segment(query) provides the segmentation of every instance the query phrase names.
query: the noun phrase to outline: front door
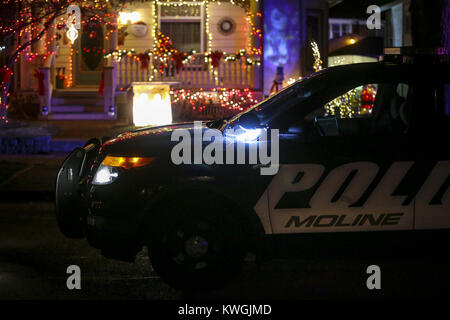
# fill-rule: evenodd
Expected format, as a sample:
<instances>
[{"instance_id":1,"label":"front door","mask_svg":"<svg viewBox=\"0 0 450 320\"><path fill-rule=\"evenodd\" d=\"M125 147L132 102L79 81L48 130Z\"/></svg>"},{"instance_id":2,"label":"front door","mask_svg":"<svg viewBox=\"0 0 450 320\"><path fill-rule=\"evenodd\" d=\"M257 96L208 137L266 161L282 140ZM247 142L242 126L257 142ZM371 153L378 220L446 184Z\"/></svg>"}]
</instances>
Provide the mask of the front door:
<instances>
[{"instance_id":1,"label":"front door","mask_svg":"<svg viewBox=\"0 0 450 320\"><path fill-rule=\"evenodd\" d=\"M92 21L82 25L81 32L76 44L77 49L75 63L75 74L76 72L75 81L76 85L99 85L103 68L104 57L104 42L105 42L102 24L97 21Z\"/></svg>"}]
</instances>

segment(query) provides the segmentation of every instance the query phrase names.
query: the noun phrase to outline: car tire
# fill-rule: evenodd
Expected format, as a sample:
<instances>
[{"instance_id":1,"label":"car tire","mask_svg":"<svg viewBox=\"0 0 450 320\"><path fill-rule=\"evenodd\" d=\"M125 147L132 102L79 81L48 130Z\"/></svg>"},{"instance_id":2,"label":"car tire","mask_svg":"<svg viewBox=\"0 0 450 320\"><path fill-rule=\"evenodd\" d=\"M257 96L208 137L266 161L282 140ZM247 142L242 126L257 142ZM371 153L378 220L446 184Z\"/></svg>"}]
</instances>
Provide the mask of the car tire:
<instances>
[{"instance_id":1,"label":"car tire","mask_svg":"<svg viewBox=\"0 0 450 320\"><path fill-rule=\"evenodd\" d=\"M150 259L154 269L166 283L175 288L190 292L202 291L217 288L221 286L240 271L245 253L243 226L232 212L233 208L216 207L223 202L208 201L209 203L186 204L182 201L168 208L167 203L161 213L162 218L155 224L152 233L151 242L148 246Z\"/></svg>"}]
</instances>

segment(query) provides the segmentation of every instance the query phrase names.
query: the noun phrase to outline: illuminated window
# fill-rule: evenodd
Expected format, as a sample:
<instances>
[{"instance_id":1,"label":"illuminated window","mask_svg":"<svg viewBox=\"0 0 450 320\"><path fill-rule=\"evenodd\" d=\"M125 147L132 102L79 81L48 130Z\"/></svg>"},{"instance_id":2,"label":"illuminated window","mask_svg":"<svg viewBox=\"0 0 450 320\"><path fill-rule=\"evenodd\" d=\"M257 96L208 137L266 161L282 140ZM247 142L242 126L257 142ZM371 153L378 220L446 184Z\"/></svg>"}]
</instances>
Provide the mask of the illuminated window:
<instances>
[{"instance_id":1,"label":"illuminated window","mask_svg":"<svg viewBox=\"0 0 450 320\"><path fill-rule=\"evenodd\" d=\"M171 5L159 5L159 29L164 35L169 36L174 47L178 50L190 53L193 49L197 52L204 52L204 4L189 5L188 4L175 6Z\"/></svg>"},{"instance_id":2,"label":"illuminated window","mask_svg":"<svg viewBox=\"0 0 450 320\"><path fill-rule=\"evenodd\" d=\"M443 95L442 93L443 107L444 114L446 117L450 117L450 83L449 85L448 83L443 85Z\"/></svg>"},{"instance_id":3,"label":"illuminated window","mask_svg":"<svg viewBox=\"0 0 450 320\"><path fill-rule=\"evenodd\" d=\"M354 21L347 19L329 19L329 39L335 39L343 36L349 34L353 33L353 25Z\"/></svg>"},{"instance_id":4,"label":"illuminated window","mask_svg":"<svg viewBox=\"0 0 450 320\"><path fill-rule=\"evenodd\" d=\"M326 136L345 135L349 136L386 134L391 135L401 135L407 133L410 120L410 115L412 96L409 89L409 85L405 83L374 83L361 85L354 88L326 103L323 107L316 110L306 117L309 119L316 119L320 128L321 133ZM377 114L377 118L373 116L374 109Z\"/></svg>"},{"instance_id":5,"label":"illuminated window","mask_svg":"<svg viewBox=\"0 0 450 320\"><path fill-rule=\"evenodd\" d=\"M342 29L342 35L345 35L350 33L350 31L351 25L349 24L343 24L341 25Z\"/></svg>"},{"instance_id":6,"label":"illuminated window","mask_svg":"<svg viewBox=\"0 0 450 320\"><path fill-rule=\"evenodd\" d=\"M375 99L377 92L378 84L367 84L365 85L356 87L341 95L326 104L323 111L325 116L335 116L339 118L371 117Z\"/></svg>"},{"instance_id":7,"label":"illuminated window","mask_svg":"<svg viewBox=\"0 0 450 320\"><path fill-rule=\"evenodd\" d=\"M338 24L332 24L331 27L331 31L330 38L332 39L340 37L340 25Z\"/></svg>"},{"instance_id":8,"label":"illuminated window","mask_svg":"<svg viewBox=\"0 0 450 320\"><path fill-rule=\"evenodd\" d=\"M165 17L201 17L202 5L190 5L182 4L184 5L170 6L166 6L164 5L160 7L160 17L164 18Z\"/></svg>"}]
</instances>

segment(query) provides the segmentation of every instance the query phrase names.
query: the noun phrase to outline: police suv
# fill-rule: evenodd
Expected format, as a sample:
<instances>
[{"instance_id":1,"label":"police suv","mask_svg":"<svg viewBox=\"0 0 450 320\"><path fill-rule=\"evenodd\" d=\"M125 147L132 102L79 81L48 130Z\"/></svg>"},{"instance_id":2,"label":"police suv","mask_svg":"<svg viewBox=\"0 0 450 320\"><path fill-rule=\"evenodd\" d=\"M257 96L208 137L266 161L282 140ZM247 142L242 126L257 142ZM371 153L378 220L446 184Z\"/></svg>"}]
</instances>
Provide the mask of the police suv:
<instances>
[{"instance_id":1,"label":"police suv","mask_svg":"<svg viewBox=\"0 0 450 320\"><path fill-rule=\"evenodd\" d=\"M291 85L251 108L231 118L201 123L197 128L191 123L145 128L120 134L101 143L98 139L90 139L84 148L76 148L63 163L57 176L56 195L57 221L63 234L74 239L85 238L106 257L133 262L137 253L146 245L154 269L169 285L184 289L206 288L219 285L238 271L246 254L253 251L258 258L278 252L275 246L283 240L293 239L301 247L312 247L319 238L331 239L327 246L332 247L344 237L350 243L361 243L369 235L381 241L395 234L409 235L431 230L438 232L450 229L450 67L446 56L406 55L399 52L380 62L345 65L327 68ZM242 161L195 161L196 152L205 150L205 139L201 139L199 151L195 136L209 131L224 133L223 148L214 151L244 150L246 158ZM272 164L248 161L254 147L263 143L271 150ZM179 147L181 136L192 141L192 150L183 150L179 155L188 162L174 161L174 150ZM270 165L276 168L265 175L262 170ZM260 139L259 134L270 132L266 139ZM236 160L240 152L235 152L230 158Z\"/></svg>"}]
</instances>

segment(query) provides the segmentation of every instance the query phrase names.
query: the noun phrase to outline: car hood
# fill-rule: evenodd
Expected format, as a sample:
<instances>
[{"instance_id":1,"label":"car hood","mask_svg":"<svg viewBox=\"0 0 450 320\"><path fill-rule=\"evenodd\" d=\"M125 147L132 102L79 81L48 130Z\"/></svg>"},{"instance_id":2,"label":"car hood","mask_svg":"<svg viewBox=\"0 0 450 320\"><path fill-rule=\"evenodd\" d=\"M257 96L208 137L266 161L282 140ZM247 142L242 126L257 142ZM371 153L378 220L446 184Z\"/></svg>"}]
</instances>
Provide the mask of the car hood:
<instances>
[{"instance_id":1,"label":"car hood","mask_svg":"<svg viewBox=\"0 0 450 320\"><path fill-rule=\"evenodd\" d=\"M170 156L170 149L179 141L171 141L172 132L177 129L183 129L188 130L193 137L194 122L189 122L187 123L180 123L163 126L143 128L133 131L125 132L105 142L99 151L103 154L107 154L125 156L154 156L163 153ZM202 122L202 128L206 129L206 122Z\"/></svg>"}]
</instances>

